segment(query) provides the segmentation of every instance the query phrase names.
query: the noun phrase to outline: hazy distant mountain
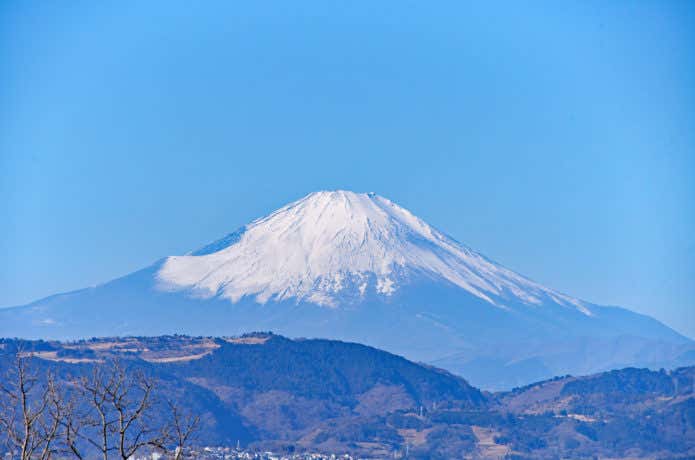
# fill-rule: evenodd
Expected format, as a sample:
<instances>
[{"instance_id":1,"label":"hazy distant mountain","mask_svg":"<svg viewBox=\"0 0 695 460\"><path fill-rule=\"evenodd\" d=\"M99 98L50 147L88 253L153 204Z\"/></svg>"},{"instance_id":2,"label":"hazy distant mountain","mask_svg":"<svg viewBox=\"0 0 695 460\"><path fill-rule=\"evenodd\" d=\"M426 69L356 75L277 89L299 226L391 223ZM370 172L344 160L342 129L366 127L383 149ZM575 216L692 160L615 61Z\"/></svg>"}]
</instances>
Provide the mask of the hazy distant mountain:
<instances>
[{"instance_id":1,"label":"hazy distant mountain","mask_svg":"<svg viewBox=\"0 0 695 460\"><path fill-rule=\"evenodd\" d=\"M393 202L373 194L336 191L314 193L284 207L207 246L186 255L164 258L147 268L99 286L46 298L28 305L0 310L0 335L58 339L111 335L152 335L174 333L201 335L230 335L255 330L270 330L290 336L327 337L361 342L454 371L486 388L504 388L565 373L587 373L624 366L672 367L694 362L694 343L655 320L620 308L594 305L544 287L488 259L437 230Z\"/></svg>"},{"instance_id":2,"label":"hazy distant mountain","mask_svg":"<svg viewBox=\"0 0 695 460\"><path fill-rule=\"evenodd\" d=\"M143 338L108 338L75 343L0 341L0 376L4 376L17 348L35 356L28 366L39 375L51 368L63 380L91 374L93 366L117 357L130 370L138 369L157 379L154 398L175 400L182 409L202 416L203 424L194 442L201 445L234 446L239 441L243 447L261 450L351 452L363 458L402 458L407 449L410 458L431 459L472 458L692 458L695 453L695 366L667 372L631 368L583 377L560 377L502 393L482 393L462 379L439 369L417 364L380 350L358 344L326 340L291 340L264 332L239 337L215 338L165 337Z\"/></svg>"}]
</instances>

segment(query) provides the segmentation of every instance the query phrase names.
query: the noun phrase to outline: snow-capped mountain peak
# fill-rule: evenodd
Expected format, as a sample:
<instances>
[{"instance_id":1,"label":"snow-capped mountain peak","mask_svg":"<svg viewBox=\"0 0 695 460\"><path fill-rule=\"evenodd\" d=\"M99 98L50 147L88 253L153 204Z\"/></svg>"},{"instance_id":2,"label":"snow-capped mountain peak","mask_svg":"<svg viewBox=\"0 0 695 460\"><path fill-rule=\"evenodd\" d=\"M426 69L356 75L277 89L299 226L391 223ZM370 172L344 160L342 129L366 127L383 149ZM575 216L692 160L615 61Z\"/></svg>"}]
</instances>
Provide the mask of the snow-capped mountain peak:
<instances>
[{"instance_id":1,"label":"snow-capped mountain peak","mask_svg":"<svg viewBox=\"0 0 695 460\"><path fill-rule=\"evenodd\" d=\"M549 301L578 309L586 314L591 314L585 303L543 287L493 262L435 229L405 209L374 193L358 193L339 190L315 192L249 224L239 231L205 248L187 255L168 257L157 274L160 288L168 290L189 290L194 295L205 297L219 296L235 302L248 295L260 303L294 299L331 307L339 306L343 297L358 298L369 293L384 296L391 295L417 275L453 284L497 307L504 308L508 302L538 305Z\"/></svg>"}]
</instances>

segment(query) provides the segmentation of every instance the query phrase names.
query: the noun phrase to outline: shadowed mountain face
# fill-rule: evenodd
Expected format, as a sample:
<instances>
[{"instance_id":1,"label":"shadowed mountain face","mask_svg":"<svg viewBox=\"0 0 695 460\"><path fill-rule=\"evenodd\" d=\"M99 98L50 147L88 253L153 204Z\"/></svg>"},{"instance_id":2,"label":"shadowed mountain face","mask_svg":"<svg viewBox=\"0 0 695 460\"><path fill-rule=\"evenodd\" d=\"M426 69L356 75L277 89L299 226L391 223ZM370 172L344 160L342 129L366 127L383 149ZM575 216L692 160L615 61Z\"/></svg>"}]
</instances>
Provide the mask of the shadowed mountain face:
<instances>
[{"instance_id":1,"label":"shadowed mountain face","mask_svg":"<svg viewBox=\"0 0 695 460\"><path fill-rule=\"evenodd\" d=\"M68 343L37 341L0 340L0 376L5 376L18 349L34 356L28 366L40 375L51 369L61 381L91 375L93 367L117 358L130 371L139 370L156 379L154 400L173 400L183 409L202 416L203 424L194 442L201 446L235 446L238 440L243 447L258 450L348 452L367 458L401 458L407 448L411 458L518 458L687 458L695 454L695 367L666 372L631 368L582 377L560 377L501 393L483 393L453 374L362 345L329 340L291 340L265 332L236 337L219 338L179 336L108 338Z\"/></svg>"},{"instance_id":2,"label":"shadowed mountain face","mask_svg":"<svg viewBox=\"0 0 695 460\"><path fill-rule=\"evenodd\" d=\"M554 291L500 266L437 230L399 206L377 195L339 191L314 193L188 255L168 257L140 271L96 287L50 297L25 306L0 310L0 336L61 339L99 336L183 333L197 335L227 335L267 329L292 337L325 337L361 342L459 373L484 388L507 388L559 374L595 372L621 366L674 367L694 362L694 343L655 320L620 308L597 306Z\"/></svg>"}]
</instances>

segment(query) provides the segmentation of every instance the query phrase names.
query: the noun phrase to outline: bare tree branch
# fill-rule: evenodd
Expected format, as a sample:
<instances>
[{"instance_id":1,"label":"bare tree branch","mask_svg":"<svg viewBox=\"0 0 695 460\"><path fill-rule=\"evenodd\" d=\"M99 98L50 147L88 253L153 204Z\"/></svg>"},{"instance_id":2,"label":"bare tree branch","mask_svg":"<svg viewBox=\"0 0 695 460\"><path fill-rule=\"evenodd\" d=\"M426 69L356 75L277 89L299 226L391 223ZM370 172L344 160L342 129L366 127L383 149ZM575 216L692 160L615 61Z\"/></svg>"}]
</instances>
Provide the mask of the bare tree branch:
<instances>
[{"instance_id":1,"label":"bare tree branch","mask_svg":"<svg viewBox=\"0 0 695 460\"><path fill-rule=\"evenodd\" d=\"M127 460L143 449L150 448L164 450L169 435L166 430L157 430L149 426L149 420L154 417L152 393L155 387L155 381L138 372L131 374L116 360L107 364L95 366L91 378L83 378L79 382L84 393L88 395L94 417L92 425L98 428L96 432L83 436L87 441L99 451L101 457L105 460L109 458L110 453L115 452L123 460Z\"/></svg>"},{"instance_id":2,"label":"bare tree branch","mask_svg":"<svg viewBox=\"0 0 695 460\"><path fill-rule=\"evenodd\" d=\"M9 371L5 379L0 384L0 426L5 436L5 442L9 450L18 452L20 460L28 460L32 459L47 460L56 452L53 443L59 437L61 413L60 395L56 388L53 375L48 372L43 381L34 373L30 369L30 362L33 358L33 354L24 352L20 347L16 352L13 366Z\"/></svg>"}]
</instances>

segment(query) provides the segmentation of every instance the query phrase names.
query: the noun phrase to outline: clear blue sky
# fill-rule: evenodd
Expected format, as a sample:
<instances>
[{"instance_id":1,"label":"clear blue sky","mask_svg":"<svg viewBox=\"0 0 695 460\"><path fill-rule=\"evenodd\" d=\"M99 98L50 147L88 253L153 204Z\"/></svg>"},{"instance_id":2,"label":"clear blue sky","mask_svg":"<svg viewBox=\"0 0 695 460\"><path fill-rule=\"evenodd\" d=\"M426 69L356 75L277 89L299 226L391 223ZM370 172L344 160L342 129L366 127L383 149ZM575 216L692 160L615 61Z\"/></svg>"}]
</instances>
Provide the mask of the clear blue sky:
<instances>
[{"instance_id":1,"label":"clear blue sky","mask_svg":"<svg viewBox=\"0 0 695 460\"><path fill-rule=\"evenodd\" d=\"M313 190L338 188L377 192L408 208L442 230L505 265L548 286L596 303L622 305L653 316L695 338L695 2L640 1L522 2L296 2L92 1L54 2L6 0L0 4L0 305L20 304L50 294L102 282L144 266L161 257L186 252Z\"/></svg>"}]
</instances>

